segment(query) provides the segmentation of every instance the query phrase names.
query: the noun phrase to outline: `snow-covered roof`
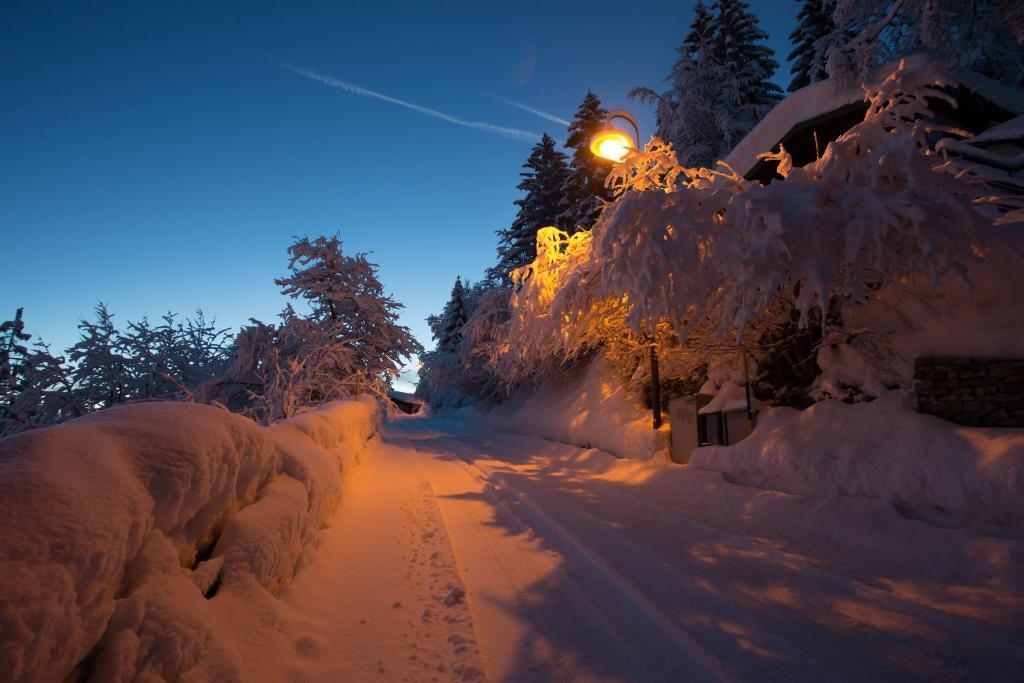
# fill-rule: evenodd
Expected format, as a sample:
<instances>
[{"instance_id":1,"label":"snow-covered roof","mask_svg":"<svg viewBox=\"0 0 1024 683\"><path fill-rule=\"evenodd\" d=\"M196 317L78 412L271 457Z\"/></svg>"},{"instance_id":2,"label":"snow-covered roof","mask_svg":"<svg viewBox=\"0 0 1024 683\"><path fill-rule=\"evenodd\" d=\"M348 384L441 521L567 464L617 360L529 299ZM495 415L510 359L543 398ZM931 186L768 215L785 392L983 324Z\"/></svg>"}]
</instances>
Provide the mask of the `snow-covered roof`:
<instances>
[{"instance_id":1,"label":"snow-covered roof","mask_svg":"<svg viewBox=\"0 0 1024 683\"><path fill-rule=\"evenodd\" d=\"M699 409L698 413L704 415L719 412L745 411L747 406L746 389L735 381L727 381L718 391L712 400L707 404ZM751 395L751 407L755 409L759 402Z\"/></svg>"},{"instance_id":2,"label":"snow-covered roof","mask_svg":"<svg viewBox=\"0 0 1024 683\"><path fill-rule=\"evenodd\" d=\"M747 136L740 141L724 161L740 175L745 176L758 164L758 155L772 149L795 129L817 118L845 109L857 106L865 102L865 91L860 87L838 90L830 79L812 84L794 92L776 105ZM961 67L947 67L946 71L966 88L1018 117L1024 113L1024 91L999 83L972 70ZM865 82L869 88L880 84L900 66L898 61L881 66L872 72ZM908 67L923 66L932 56L918 52L905 58Z\"/></svg>"},{"instance_id":3,"label":"snow-covered roof","mask_svg":"<svg viewBox=\"0 0 1024 683\"><path fill-rule=\"evenodd\" d=\"M992 127L967 141L972 145L981 143L984 144L1024 139L1024 115L1020 115L1010 120Z\"/></svg>"}]
</instances>

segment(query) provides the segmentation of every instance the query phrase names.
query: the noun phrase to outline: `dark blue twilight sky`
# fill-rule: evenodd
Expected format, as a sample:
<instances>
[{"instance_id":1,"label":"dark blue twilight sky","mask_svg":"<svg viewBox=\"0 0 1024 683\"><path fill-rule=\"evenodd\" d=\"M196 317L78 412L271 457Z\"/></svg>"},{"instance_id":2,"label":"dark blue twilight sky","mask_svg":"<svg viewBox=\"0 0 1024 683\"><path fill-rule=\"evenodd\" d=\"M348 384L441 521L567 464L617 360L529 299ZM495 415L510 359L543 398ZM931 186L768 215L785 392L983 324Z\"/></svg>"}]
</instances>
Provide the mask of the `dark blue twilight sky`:
<instances>
[{"instance_id":1,"label":"dark blue twilight sky","mask_svg":"<svg viewBox=\"0 0 1024 683\"><path fill-rule=\"evenodd\" d=\"M387 289L407 306L402 319L429 348L425 316L443 306L456 274L475 280L494 259L495 229L508 225L514 214L518 174L531 142L481 126L468 126L303 77L303 69L457 118L564 139L564 126L494 98L507 98L568 120L589 87L609 106L636 111L648 136L654 127L651 114L625 96L636 84L660 88L692 15L692 2L321 2L62 2L7 0L0 4L0 319L25 306L28 330L63 349L77 338L76 322L99 300L107 301L119 321L201 308L227 326L237 327L251 317L270 321L285 304L272 279L284 273L292 235L340 232L348 252L371 251ZM785 58L798 4L795 0L753 1L783 68L776 81L788 83Z\"/></svg>"}]
</instances>

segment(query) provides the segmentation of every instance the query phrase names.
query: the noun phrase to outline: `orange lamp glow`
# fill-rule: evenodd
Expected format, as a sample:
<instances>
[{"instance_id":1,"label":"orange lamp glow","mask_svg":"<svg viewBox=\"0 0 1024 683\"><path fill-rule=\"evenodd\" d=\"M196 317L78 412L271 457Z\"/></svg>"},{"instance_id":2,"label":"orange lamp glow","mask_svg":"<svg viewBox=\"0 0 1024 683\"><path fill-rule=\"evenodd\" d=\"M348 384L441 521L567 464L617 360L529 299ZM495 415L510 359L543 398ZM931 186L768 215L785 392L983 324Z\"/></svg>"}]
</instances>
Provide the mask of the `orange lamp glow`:
<instances>
[{"instance_id":1,"label":"orange lamp glow","mask_svg":"<svg viewBox=\"0 0 1024 683\"><path fill-rule=\"evenodd\" d=\"M622 161L634 146L632 139L624 132L610 128L596 134L590 140L590 151L597 156L617 163Z\"/></svg>"}]
</instances>

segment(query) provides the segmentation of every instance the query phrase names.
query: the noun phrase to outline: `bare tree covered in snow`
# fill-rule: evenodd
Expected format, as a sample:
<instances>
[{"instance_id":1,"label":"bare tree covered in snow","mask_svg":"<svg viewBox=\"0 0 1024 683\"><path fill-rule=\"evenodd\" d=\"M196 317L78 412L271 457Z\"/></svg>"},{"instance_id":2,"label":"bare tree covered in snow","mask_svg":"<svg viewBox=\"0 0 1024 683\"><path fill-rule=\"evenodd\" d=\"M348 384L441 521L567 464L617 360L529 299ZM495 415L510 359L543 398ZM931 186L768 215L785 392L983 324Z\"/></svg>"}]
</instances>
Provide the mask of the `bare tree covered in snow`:
<instances>
[{"instance_id":1,"label":"bare tree covered in snow","mask_svg":"<svg viewBox=\"0 0 1024 683\"><path fill-rule=\"evenodd\" d=\"M401 305L385 294L377 275L377 267L362 254L345 256L338 236L313 238L301 237L290 248L289 274L275 281L288 297L306 302L310 313L301 316L290 304L281 315L279 325L267 325L255 320L238 335L236 358L224 376L204 389L203 400L222 402L243 410L264 423L294 415L298 410L327 401L366 393L374 394L387 401L387 389L405 360L423 351L408 329L397 322ZM237 387L244 387L249 399L236 405Z\"/></svg>"},{"instance_id":2,"label":"bare tree covered in snow","mask_svg":"<svg viewBox=\"0 0 1024 683\"><path fill-rule=\"evenodd\" d=\"M874 67L917 51L928 51L945 60L968 67L1013 86L1024 84L1024 13L1019 2L1010 0L837 0L834 16L835 33L824 41L828 54L828 71L843 87L858 82Z\"/></svg>"},{"instance_id":3,"label":"bare tree covered in snow","mask_svg":"<svg viewBox=\"0 0 1024 683\"><path fill-rule=\"evenodd\" d=\"M356 369L368 380L381 379L387 382L400 371L404 360L421 352L422 348L406 327L398 324L398 313L404 306L385 293L377 274L377 266L369 261L364 253L351 256L342 255L340 238L335 236L330 238L322 237L312 240L303 237L290 247L290 274L275 281L287 296L307 301L311 309L310 319L329 330L331 338L349 347L354 355Z\"/></svg>"}]
</instances>

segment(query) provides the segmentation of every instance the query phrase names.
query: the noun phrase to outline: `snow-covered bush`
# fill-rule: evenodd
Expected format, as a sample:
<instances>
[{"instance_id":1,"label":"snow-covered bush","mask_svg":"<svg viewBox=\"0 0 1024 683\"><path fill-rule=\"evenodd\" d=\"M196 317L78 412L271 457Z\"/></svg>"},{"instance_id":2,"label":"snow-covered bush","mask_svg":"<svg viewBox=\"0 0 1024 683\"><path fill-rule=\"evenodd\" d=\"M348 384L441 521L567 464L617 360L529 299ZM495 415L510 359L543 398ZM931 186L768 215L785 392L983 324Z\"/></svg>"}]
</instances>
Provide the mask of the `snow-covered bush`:
<instances>
[{"instance_id":1,"label":"snow-covered bush","mask_svg":"<svg viewBox=\"0 0 1024 683\"><path fill-rule=\"evenodd\" d=\"M268 428L219 408L180 402L150 402L110 408L58 426L0 439L0 513L5 525L0 540L0 670L6 680L176 680L205 656L217 657L224 680L233 680L230 646L214 629L217 596L236 591L248 598L256 591L279 592L295 573L340 498L342 480L377 427L376 409L371 402L337 402Z\"/></svg>"}]
</instances>

